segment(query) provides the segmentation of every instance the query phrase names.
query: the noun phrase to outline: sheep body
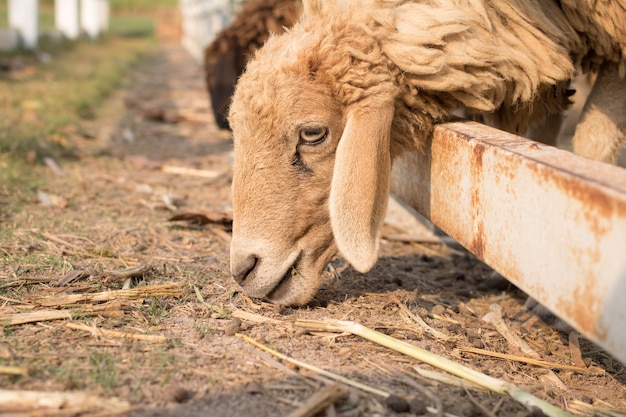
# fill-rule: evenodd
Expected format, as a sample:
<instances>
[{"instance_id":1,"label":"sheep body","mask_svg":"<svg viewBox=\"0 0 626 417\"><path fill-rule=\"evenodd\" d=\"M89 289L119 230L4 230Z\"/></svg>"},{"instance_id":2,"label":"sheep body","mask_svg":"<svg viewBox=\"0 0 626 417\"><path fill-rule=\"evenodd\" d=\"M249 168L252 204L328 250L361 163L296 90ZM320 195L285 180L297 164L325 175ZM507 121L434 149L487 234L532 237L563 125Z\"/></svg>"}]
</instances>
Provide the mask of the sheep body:
<instances>
[{"instance_id":1,"label":"sheep body","mask_svg":"<svg viewBox=\"0 0 626 417\"><path fill-rule=\"evenodd\" d=\"M623 65L624 33L605 31L606 40L596 39L594 30L571 24L559 3L534 0L428 0L422 1L376 0L344 4L305 2L305 16L282 36L272 36L249 64L237 85L230 111L235 147L233 190L234 225L230 267L234 277L250 295L269 298L283 304L300 304L308 301L320 286L322 269L338 250L358 271L368 271L377 259L379 235L389 190L392 161L402 153L422 151L436 123L448 118L454 109L463 108L470 113L485 115L498 127L519 134L546 114L558 113L569 104L568 85L577 65L593 62L601 72L606 67ZM626 15L618 2L604 2L614 5L615 21L626 21ZM295 208L285 210L284 201L297 202Z\"/></svg>"},{"instance_id":2,"label":"sheep body","mask_svg":"<svg viewBox=\"0 0 626 417\"><path fill-rule=\"evenodd\" d=\"M218 126L222 128L228 128L227 114L229 102L237 79L244 69L249 59L260 46L264 44L271 34L282 34L285 28L294 25L301 13L301 2L297 0L248 0L237 13L232 23L218 34L213 42L206 47L204 53L204 65L206 86L211 99L213 112Z\"/></svg>"}]
</instances>

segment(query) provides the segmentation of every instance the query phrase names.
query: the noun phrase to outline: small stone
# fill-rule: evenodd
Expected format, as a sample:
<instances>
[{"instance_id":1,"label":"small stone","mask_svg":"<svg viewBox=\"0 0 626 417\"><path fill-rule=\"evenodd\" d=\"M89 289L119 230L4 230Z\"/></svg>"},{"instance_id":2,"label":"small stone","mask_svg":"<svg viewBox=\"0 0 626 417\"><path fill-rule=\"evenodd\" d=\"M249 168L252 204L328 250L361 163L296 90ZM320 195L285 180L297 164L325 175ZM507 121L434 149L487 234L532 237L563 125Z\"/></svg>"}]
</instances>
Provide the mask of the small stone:
<instances>
[{"instance_id":1,"label":"small stone","mask_svg":"<svg viewBox=\"0 0 626 417\"><path fill-rule=\"evenodd\" d=\"M241 326L241 320L236 318L231 320L226 324L225 329L225 335L230 336L234 336L239 330Z\"/></svg>"},{"instance_id":2,"label":"small stone","mask_svg":"<svg viewBox=\"0 0 626 417\"><path fill-rule=\"evenodd\" d=\"M459 324L452 324L448 326L447 329L450 333L457 334L457 335L464 334L464 330L462 326Z\"/></svg>"},{"instance_id":3,"label":"small stone","mask_svg":"<svg viewBox=\"0 0 626 417\"><path fill-rule=\"evenodd\" d=\"M475 348L483 349L482 348L484 347L484 344L480 338L474 336L470 336L469 338L468 336L468 342Z\"/></svg>"},{"instance_id":4,"label":"small stone","mask_svg":"<svg viewBox=\"0 0 626 417\"><path fill-rule=\"evenodd\" d=\"M546 417L546 415L542 410L535 406L533 406L529 414L528 413L528 417Z\"/></svg>"},{"instance_id":5,"label":"small stone","mask_svg":"<svg viewBox=\"0 0 626 417\"><path fill-rule=\"evenodd\" d=\"M412 397L409 401L410 412L415 415L422 415L427 413L426 404L423 400L422 398L415 396L417 397Z\"/></svg>"},{"instance_id":6,"label":"small stone","mask_svg":"<svg viewBox=\"0 0 626 417\"><path fill-rule=\"evenodd\" d=\"M454 407L453 408L452 414L453 414L459 417L468 416L466 417L472 416L475 414L476 410L474 404L470 401L464 401L466 402L461 402Z\"/></svg>"},{"instance_id":7,"label":"small stone","mask_svg":"<svg viewBox=\"0 0 626 417\"><path fill-rule=\"evenodd\" d=\"M404 286L403 285L403 281L400 278L394 277L391 281L391 282L400 287Z\"/></svg>"},{"instance_id":8,"label":"small stone","mask_svg":"<svg viewBox=\"0 0 626 417\"><path fill-rule=\"evenodd\" d=\"M170 399L171 402L182 403L186 402L187 401L193 396L193 392L188 390L181 387L176 387L171 391L169 395Z\"/></svg>"},{"instance_id":9,"label":"small stone","mask_svg":"<svg viewBox=\"0 0 626 417\"><path fill-rule=\"evenodd\" d=\"M453 278L458 281L462 281L466 279L466 277L465 273L461 272L460 272L453 275Z\"/></svg>"},{"instance_id":10,"label":"small stone","mask_svg":"<svg viewBox=\"0 0 626 417\"><path fill-rule=\"evenodd\" d=\"M244 390L245 392L255 394L259 394L263 392L263 388L262 387L258 382L254 381L250 381L245 385Z\"/></svg>"},{"instance_id":11,"label":"small stone","mask_svg":"<svg viewBox=\"0 0 626 417\"><path fill-rule=\"evenodd\" d=\"M409 404L406 399L396 395L392 394L386 399L386 403L389 408L395 412L407 412L410 408Z\"/></svg>"},{"instance_id":12,"label":"small stone","mask_svg":"<svg viewBox=\"0 0 626 417\"><path fill-rule=\"evenodd\" d=\"M434 315L442 315L445 311L445 307L441 305L436 305L431 309L431 313Z\"/></svg>"}]
</instances>

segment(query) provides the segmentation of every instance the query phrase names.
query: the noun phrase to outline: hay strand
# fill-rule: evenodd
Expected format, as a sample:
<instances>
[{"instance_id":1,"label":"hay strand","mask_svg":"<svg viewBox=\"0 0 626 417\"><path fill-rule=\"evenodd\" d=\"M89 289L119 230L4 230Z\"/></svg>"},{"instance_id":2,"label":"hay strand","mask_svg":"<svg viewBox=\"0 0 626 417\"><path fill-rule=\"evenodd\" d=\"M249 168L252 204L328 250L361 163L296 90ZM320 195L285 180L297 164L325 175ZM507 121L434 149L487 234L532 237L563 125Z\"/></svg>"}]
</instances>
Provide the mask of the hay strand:
<instances>
[{"instance_id":1,"label":"hay strand","mask_svg":"<svg viewBox=\"0 0 626 417\"><path fill-rule=\"evenodd\" d=\"M346 392L339 384L332 384L334 385L329 385L322 388L313 394L302 406L290 413L287 417L313 417L328 407L336 402L344 396Z\"/></svg>"},{"instance_id":2,"label":"hay strand","mask_svg":"<svg viewBox=\"0 0 626 417\"><path fill-rule=\"evenodd\" d=\"M479 354L508 360L512 361L525 363L546 368L568 370L583 373L605 373L602 371L597 371L587 368L583 368L576 366L554 363L543 360L523 357L521 356L508 354L470 347L459 346L458 349L464 352Z\"/></svg>"},{"instance_id":3,"label":"hay strand","mask_svg":"<svg viewBox=\"0 0 626 417\"><path fill-rule=\"evenodd\" d=\"M106 411L109 413L117 413L130 410L131 408L128 402L115 398L102 398L82 392L45 392L18 390L10 390L0 389L0 408L3 412L10 413L32 413L36 415L53 415L71 409L74 415L96 411Z\"/></svg>"},{"instance_id":4,"label":"hay strand","mask_svg":"<svg viewBox=\"0 0 626 417\"><path fill-rule=\"evenodd\" d=\"M453 361L391 337L353 322L335 320L326 322L314 320L297 320L294 325L309 330L319 330L341 332L348 332L421 361L482 386L492 391L509 396L516 401L528 407L536 407L549 417L572 417L571 414L521 389L513 384L492 377Z\"/></svg>"},{"instance_id":5,"label":"hay strand","mask_svg":"<svg viewBox=\"0 0 626 417\"><path fill-rule=\"evenodd\" d=\"M101 337L105 336L115 338L139 340L155 343L161 343L166 342L170 339L168 337L157 335L148 335L116 331L104 329L77 323L66 323L66 327L77 330L82 330L90 332L94 337Z\"/></svg>"},{"instance_id":6,"label":"hay strand","mask_svg":"<svg viewBox=\"0 0 626 417\"><path fill-rule=\"evenodd\" d=\"M101 302L115 300L134 300L149 297L181 296L183 293L183 285L175 283L145 286L132 289L120 290L115 290L86 294L78 294L58 295L33 298L32 303L42 306L49 307L54 307L88 303Z\"/></svg>"},{"instance_id":7,"label":"hay strand","mask_svg":"<svg viewBox=\"0 0 626 417\"><path fill-rule=\"evenodd\" d=\"M60 310L45 309L20 313L0 313L0 324L10 326L30 323L68 319L73 319L77 317L94 316L119 317L125 313L121 310L121 303L115 301L99 305L82 305L79 309Z\"/></svg>"},{"instance_id":8,"label":"hay strand","mask_svg":"<svg viewBox=\"0 0 626 417\"><path fill-rule=\"evenodd\" d=\"M349 379L345 377L295 359L289 357L277 351L266 346L243 334L237 333L235 336L240 338L258 348L280 359L293 364L299 367L319 374L336 381L385 398L389 397L390 394L386 392Z\"/></svg>"}]
</instances>

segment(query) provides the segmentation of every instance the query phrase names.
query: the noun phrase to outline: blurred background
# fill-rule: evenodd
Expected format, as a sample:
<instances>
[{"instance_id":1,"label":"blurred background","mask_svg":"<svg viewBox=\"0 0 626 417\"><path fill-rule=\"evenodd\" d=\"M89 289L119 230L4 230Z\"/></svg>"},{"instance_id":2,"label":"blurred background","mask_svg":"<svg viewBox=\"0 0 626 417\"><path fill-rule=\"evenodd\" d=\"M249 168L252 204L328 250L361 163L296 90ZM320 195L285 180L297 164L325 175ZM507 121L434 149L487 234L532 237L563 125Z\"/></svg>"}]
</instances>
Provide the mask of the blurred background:
<instances>
[{"instance_id":1,"label":"blurred background","mask_svg":"<svg viewBox=\"0 0 626 417\"><path fill-rule=\"evenodd\" d=\"M0 0L0 187L23 182L29 171L29 166L40 163L46 158L71 158L75 153L74 137L88 137L91 133L85 130L85 122L96 118L99 107L114 90L127 87L130 72L144 59L164 44L181 44L199 66L203 66L203 51L215 38L217 34L231 23L243 0Z\"/></svg>"}]
</instances>

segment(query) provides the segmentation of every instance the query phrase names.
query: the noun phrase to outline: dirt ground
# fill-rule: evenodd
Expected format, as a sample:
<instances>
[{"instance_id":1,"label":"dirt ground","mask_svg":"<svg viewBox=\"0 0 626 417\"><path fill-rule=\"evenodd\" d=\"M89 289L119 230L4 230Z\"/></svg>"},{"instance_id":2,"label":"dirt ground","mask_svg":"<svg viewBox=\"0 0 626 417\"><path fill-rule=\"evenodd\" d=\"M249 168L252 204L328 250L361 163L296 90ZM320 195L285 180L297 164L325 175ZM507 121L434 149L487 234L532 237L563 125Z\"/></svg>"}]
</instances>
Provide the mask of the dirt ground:
<instances>
[{"instance_id":1,"label":"dirt ground","mask_svg":"<svg viewBox=\"0 0 626 417\"><path fill-rule=\"evenodd\" d=\"M53 392L84 392L98 399L55 411L0 411L0 415L261 416L289 415L331 381L315 372L272 357L234 334L243 334L285 355L412 401L409 412L375 394L341 384L346 394L320 413L329 416L422 415L428 407L440 407L448 416L540 416L501 394L436 381L417 372L434 368L353 335L309 333L293 325L296 319L339 319L357 322L500 379L511 382L576 415L626 416L626 368L612 357L581 337L578 349L575 334L552 329L523 308L525 295L514 287L497 288L485 284L490 270L467 254L437 245L383 240L381 260L370 274L359 274L338 258L333 263L335 271L313 302L304 308L278 308L242 294L228 273L231 161L230 132L220 131L213 124L200 69L178 44L165 44L138 68L128 89L117 93L86 128L91 135L74 131L75 160L64 160L59 175L42 166L46 178L32 202L0 225L12 229L12 241L0 242L0 343L0 364L14 370L0 373L1 389ZM495 305L502 307L506 327L528 344L540 359L558 365L578 365L578 370L550 368L489 356L489 352L528 357L504 338L494 325L481 319ZM439 333L424 330L401 315L405 306ZM40 312L41 316L23 324L10 324L9 320ZM176 214L186 214L192 221L169 221Z\"/></svg>"}]
</instances>

